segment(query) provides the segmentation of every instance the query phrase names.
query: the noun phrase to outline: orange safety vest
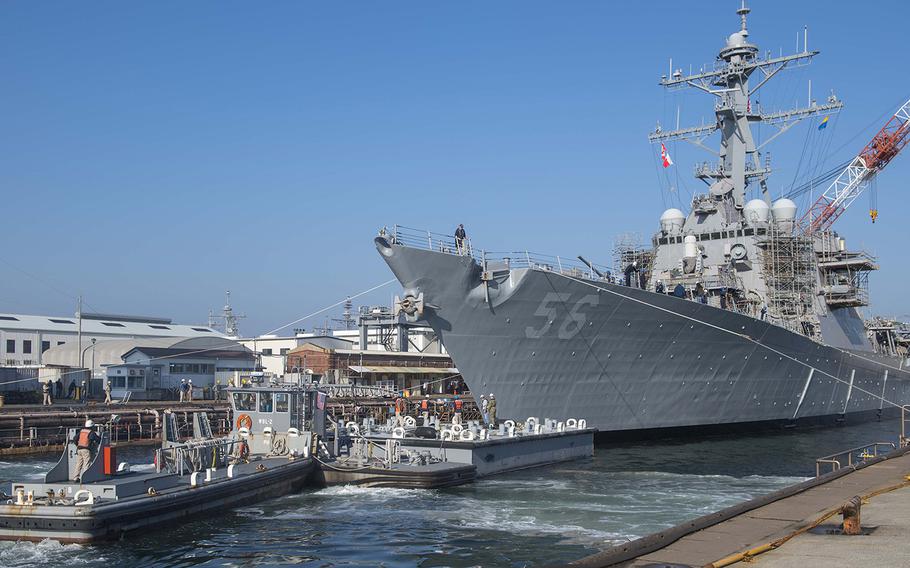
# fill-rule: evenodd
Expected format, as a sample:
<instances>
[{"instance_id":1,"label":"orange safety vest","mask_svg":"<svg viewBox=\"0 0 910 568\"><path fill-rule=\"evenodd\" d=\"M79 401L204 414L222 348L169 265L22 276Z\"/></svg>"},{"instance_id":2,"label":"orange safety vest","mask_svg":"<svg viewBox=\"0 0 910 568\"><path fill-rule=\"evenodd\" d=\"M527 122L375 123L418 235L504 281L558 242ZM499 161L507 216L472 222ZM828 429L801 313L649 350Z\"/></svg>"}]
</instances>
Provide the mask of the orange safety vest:
<instances>
[{"instance_id":1,"label":"orange safety vest","mask_svg":"<svg viewBox=\"0 0 910 568\"><path fill-rule=\"evenodd\" d=\"M428 402L427 400L423 400L422 402L421 400L421 409L425 411L428 410Z\"/></svg>"},{"instance_id":2,"label":"orange safety vest","mask_svg":"<svg viewBox=\"0 0 910 568\"><path fill-rule=\"evenodd\" d=\"M405 411L405 403L403 399L400 398L396 400L395 406L396 410L400 413Z\"/></svg>"},{"instance_id":3,"label":"orange safety vest","mask_svg":"<svg viewBox=\"0 0 910 568\"><path fill-rule=\"evenodd\" d=\"M456 412L460 412L462 409L463 401L459 399L454 401L454 407Z\"/></svg>"},{"instance_id":4,"label":"orange safety vest","mask_svg":"<svg viewBox=\"0 0 910 568\"><path fill-rule=\"evenodd\" d=\"M77 448L82 449L90 449L91 436L92 432L90 429L81 429L79 435L77 444Z\"/></svg>"}]
</instances>

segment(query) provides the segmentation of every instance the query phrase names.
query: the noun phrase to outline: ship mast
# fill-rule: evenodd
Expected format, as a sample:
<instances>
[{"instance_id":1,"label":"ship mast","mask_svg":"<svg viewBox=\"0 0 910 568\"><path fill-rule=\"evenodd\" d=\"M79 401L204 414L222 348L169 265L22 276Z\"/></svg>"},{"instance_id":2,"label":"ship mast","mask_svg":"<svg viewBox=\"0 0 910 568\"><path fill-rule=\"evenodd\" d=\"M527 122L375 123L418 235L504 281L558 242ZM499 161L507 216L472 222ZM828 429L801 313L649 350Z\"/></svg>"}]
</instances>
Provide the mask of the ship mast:
<instances>
[{"instance_id":1,"label":"ship mast","mask_svg":"<svg viewBox=\"0 0 910 568\"><path fill-rule=\"evenodd\" d=\"M808 51L806 30L804 30L802 52L776 57L758 57L759 47L748 42L747 16L750 11L744 0L738 12L742 28L729 36L712 69L703 69L698 73L685 75L678 69L670 71L670 76L662 75L660 85L670 90L674 90L691 87L715 96L716 124L664 131L659 127L648 136L651 143L661 143L674 140L684 140L718 156L717 165L703 164L696 168L696 177L708 185L710 195L717 199L732 199L736 209L742 211L748 189L756 182L760 185L765 200L770 204L766 181L771 171L770 162L761 163L761 149L805 118L838 112L844 105L833 94L821 106L811 99L807 107L769 113L765 113L751 103L753 96L772 78L783 69L807 65L819 51ZM774 126L778 131L757 147L751 132L752 124L761 122ZM720 150L715 152L702 143L716 131L721 133ZM750 77L757 72L758 83L750 86ZM740 219L726 219L730 222Z\"/></svg>"}]
</instances>

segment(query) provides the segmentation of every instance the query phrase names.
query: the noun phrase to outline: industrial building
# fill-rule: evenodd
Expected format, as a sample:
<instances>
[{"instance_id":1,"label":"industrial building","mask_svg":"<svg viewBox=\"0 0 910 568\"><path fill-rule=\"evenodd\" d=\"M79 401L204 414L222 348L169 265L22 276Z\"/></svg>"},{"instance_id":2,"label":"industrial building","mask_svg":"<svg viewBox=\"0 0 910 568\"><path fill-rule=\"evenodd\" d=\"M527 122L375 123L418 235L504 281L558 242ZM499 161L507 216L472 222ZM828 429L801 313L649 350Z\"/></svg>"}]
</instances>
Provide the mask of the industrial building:
<instances>
[{"instance_id":1,"label":"industrial building","mask_svg":"<svg viewBox=\"0 0 910 568\"><path fill-rule=\"evenodd\" d=\"M49 349L45 354L45 364L42 370L41 379L55 381L59 377L65 391L74 380L80 381L87 376L93 377L90 392L94 395L100 395L104 379L110 382L113 398L124 398L128 392L131 399L163 400L177 398L182 379L192 380L196 397L209 396L215 385L227 386L231 382L237 383L238 376L256 370L257 358L254 353L234 340L221 337L196 337L192 338L150 338L98 341L89 350L90 356L83 365L78 362L83 358L76 345L63 345Z\"/></svg>"},{"instance_id":2,"label":"industrial building","mask_svg":"<svg viewBox=\"0 0 910 568\"><path fill-rule=\"evenodd\" d=\"M53 347L74 344L81 350L90 351L93 339L97 342L116 339L222 337L221 333L207 326L174 324L171 319L94 313L82 313L81 317L61 316L52 316L0 313L0 366L13 367L41 366L44 362L43 354ZM90 353L85 353L84 357L90 357Z\"/></svg>"}]
</instances>

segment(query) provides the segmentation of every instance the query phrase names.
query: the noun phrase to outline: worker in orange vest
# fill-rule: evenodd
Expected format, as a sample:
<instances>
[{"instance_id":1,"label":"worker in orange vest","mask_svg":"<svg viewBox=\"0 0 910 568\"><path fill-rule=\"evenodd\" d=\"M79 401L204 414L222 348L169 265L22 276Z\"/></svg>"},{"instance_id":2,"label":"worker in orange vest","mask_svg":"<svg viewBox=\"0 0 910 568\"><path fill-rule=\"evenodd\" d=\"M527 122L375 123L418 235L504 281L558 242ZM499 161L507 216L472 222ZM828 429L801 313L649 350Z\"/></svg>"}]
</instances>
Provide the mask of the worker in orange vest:
<instances>
[{"instance_id":1,"label":"worker in orange vest","mask_svg":"<svg viewBox=\"0 0 910 568\"><path fill-rule=\"evenodd\" d=\"M424 425L428 425L429 421L429 395L425 395L425 398L421 401L420 406L421 414L424 421Z\"/></svg>"},{"instance_id":2,"label":"worker in orange vest","mask_svg":"<svg viewBox=\"0 0 910 568\"><path fill-rule=\"evenodd\" d=\"M395 426L404 427L404 414L406 409L406 405L404 399L399 396L395 402Z\"/></svg>"},{"instance_id":3,"label":"worker in orange vest","mask_svg":"<svg viewBox=\"0 0 910 568\"><path fill-rule=\"evenodd\" d=\"M462 414L463 402L458 395L456 395L453 402L454 410L454 414L452 420L452 424L462 424Z\"/></svg>"},{"instance_id":4,"label":"worker in orange vest","mask_svg":"<svg viewBox=\"0 0 910 568\"><path fill-rule=\"evenodd\" d=\"M73 480L81 482L82 475L88 470L92 460L92 451L100 441L100 437L94 432L94 424L92 420L86 420L84 428L80 429L72 441L77 445L75 472Z\"/></svg>"}]
</instances>

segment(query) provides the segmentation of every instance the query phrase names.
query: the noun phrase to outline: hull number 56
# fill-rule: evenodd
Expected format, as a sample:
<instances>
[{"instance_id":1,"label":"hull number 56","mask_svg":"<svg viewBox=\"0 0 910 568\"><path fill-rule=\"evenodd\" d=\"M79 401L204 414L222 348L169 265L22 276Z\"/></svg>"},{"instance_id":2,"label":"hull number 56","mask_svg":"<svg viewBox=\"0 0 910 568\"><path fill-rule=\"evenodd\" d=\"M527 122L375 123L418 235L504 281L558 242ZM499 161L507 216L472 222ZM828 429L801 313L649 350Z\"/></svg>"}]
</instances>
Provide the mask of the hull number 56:
<instances>
[{"instance_id":1,"label":"hull number 56","mask_svg":"<svg viewBox=\"0 0 910 568\"><path fill-rule=\"evenodd\" d=\"M573 304L569 302L572 293L562 292L551 292L547 293L534 313L534 316L547 318L545 322L538 328L527 326L525 332L527 338L534 339L542 337L550 331L553 326L558 324L557 335L558 339L572 339L580 332L587 320L585 312L588 307L598 305L600 297L594 294L583 296ZM559 312L565 312L564 318L559 318Z\"/></svg>"}]
</instances>

